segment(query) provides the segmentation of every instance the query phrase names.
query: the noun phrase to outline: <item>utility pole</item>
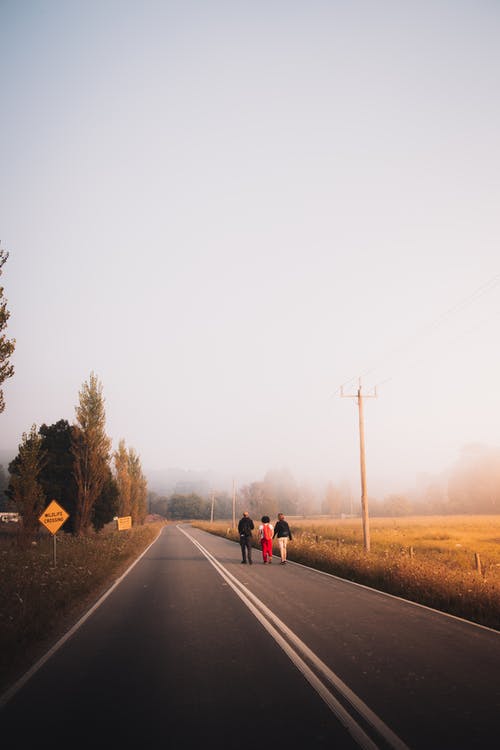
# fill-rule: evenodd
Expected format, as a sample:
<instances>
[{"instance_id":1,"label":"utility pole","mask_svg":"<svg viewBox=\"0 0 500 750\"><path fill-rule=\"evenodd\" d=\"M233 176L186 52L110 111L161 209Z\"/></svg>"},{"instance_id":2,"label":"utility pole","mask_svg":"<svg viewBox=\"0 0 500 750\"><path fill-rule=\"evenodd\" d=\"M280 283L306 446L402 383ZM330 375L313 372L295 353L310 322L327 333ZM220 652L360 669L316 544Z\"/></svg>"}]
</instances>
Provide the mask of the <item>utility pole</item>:
<instances>
[{"instance_id":1,"label":"utility pole","mask_svg":"<svg viewBox=\"0 0 500 750\"><path fill-rule=\"evenodd\" d=\"M364 422L363 399L377 397L376 386L373 394L367 395L362 395L361 377L360 379L357 394L344 394L342 385L340 391L341 397L357 398L358 405L359 423L360 453L361 491L362 520L363 522L364 547L365 551L370 552L370 535L369 522L368 499L366 484L365 440L364 429Z\"/></svg>"},{"instance_id":2,"label":"utility pole","mask_svg":"<svg viewBox=\"0 0 500 750\"><path fill-rule=\"evenodd\" d=\"M232 505L232 525L233 529L234 529L236 525L235 514L235 508L236 492L236 488L235 481L233 478L233 484Z\"/></svg>"}]
</instances>

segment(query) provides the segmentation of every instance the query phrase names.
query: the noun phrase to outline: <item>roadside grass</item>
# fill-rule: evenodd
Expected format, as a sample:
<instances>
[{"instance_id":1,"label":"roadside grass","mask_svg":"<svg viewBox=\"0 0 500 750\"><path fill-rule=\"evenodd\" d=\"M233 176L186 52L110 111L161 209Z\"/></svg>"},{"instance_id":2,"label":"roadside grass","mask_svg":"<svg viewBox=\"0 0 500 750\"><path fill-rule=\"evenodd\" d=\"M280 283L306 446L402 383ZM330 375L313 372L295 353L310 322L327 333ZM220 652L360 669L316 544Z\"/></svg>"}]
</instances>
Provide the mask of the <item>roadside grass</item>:
<instances>
[{"instance_id":1,"label":"roadside grass","mask_svg":"<svg viewBox=\"0 0 500 750\"><path fill-rule=\"evenodd\" d=\"M370 520L370 552L365 552L361 519L311 519L287 517L292 529L293 539L288 548L288 559L332 574L436 609L500 631L500 516L416 516L409 518L375 518ZM237 532L227 520L214 522L193 522L193 525L217 535L238 541ZM274 542L274 553L279 555L278 546Z\"/></svg>"},{"instance_id":2,"label":"roadside grass","mask_svg":"<svg viewBox=\"0 0 500 750\"><path fill-rule=\"evenodd\" d=\"M113 523L100 532L77 538L60 531L56 536L56 550L54 566L54 539L48 532L42 531L36 544L26 551L20 550L16 542L16 531L12 528L1 529L0 538L0 693L17 678L65 632L83 614L147 547L158 535L164 523L156 521L119 532Z\"/></svg>"}]
</instances>

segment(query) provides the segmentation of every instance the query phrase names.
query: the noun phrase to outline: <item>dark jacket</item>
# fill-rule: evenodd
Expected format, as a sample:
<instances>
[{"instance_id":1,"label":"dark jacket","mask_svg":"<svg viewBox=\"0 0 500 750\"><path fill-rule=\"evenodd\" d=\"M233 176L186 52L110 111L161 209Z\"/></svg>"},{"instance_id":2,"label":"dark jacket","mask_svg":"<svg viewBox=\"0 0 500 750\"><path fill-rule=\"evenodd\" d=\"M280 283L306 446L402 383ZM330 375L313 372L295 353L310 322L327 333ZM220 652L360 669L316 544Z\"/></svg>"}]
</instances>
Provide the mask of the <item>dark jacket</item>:
<instances>
[{"instance_id":1,"label":"dark jacket","mask_svg":"<svg viewBox=\"0 0 500 750\"><path fill-rule=\"evenodd\" d=\"M243 517L239 520L238 527L238 531L241 536L251 536L252 532L254 528L254 523L252 519L248 517Z\"/></svg>"},{"instance_id":2,"label":"dark jacket","mask_svg":"<svg viewBox=\"0 0 500 750\"><path fill-rule=\"evenodd\" d=\"M292 536L290 528L288 522L284 520L278 520L275 526L274 531L273 538L277 536L278 537L288 537L291 541Z\"/></svg>"}]
</instances>

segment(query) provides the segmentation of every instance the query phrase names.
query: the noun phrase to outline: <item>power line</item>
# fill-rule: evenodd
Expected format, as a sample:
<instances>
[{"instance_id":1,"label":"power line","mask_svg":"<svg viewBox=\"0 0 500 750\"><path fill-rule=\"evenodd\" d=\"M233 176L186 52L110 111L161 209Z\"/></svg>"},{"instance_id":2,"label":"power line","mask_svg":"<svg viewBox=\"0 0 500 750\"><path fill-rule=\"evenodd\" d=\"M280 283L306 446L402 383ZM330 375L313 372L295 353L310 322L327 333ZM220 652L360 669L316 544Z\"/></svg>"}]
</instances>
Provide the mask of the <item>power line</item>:
<instances>
[{"instance_id":1,"label":"power line","mask_svg":"<svg viewBox=\"0 0 500 750\"><path fill-rule=\"evenodd\" d=\"M341 386L336 390L334 395L338 395L341 389L353 383L360 377L365 377L374 372L379 368L382 361L393 356L402 350L407 349L420 339L428 335L433 331L440 327L445 321L455 314L462 311L492 290L500 283L500 273L495 275L481 285L471 293L450 307L420 328L409 338L403 340L380 357L378 363L362 371L359 376L355 376L343 382ZM377 384L380 385L389 381L393 376L382 381Z\"/></svg>"},{"instance_id":2,"label":"power line","mask_svg":"<svg viewBox=\"0 0 500 750\"><path fill-rule=\"evenodd\" d=\"M489 317L480 321L473 326L463 331L455 338L448 343L453 346L462 340L467 336L475 332L479 328L484 327L493 316L489 316ZM406 367L418 365L426 359L428 355L427 354L414 359L405 365ZM374 388L380 387L393 379L396 375L391 375L382 381L378 381ZM499 310L496 317L500 316L500 312Z\"/></svg>"}]
</instances>

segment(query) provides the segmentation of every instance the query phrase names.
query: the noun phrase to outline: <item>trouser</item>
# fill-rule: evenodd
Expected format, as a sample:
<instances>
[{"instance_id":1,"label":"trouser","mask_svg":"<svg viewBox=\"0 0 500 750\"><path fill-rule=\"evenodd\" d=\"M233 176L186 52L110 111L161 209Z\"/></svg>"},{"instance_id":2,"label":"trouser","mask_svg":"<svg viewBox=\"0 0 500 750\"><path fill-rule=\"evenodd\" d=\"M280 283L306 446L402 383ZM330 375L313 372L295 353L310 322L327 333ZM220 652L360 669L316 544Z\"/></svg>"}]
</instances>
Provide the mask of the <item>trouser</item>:
<instances>
[{"instance_id":1,"label":"trouser","mask_svg":"<svg viewBox=\"0 0 500 750\"><path fill-rule=\"evenodd\" d=\"M248 556L248 562L251 562L252 556L252 540L251 536L240 536L240 543L242 555L242 560L245 562Z\"/></svg>"},{"instance_id":2,"label":"trouser","mask_svg":"<svg viewBox=\"0 0 500 750\"><path fill-rule=\"evenodd\" d=\"M282 560L286 560L287 554L287 547L288 537L278 537L278 542L280 551L281 559Z\"/></svg>"},{"instance_id":3,"label":"trouser","mask_svg":"<svg viewBox=\"0 0 500 750\"><path fill-rule=\"evenodd\" d=\"M272 557L272 539L265 539L261 539L262 556L264 562L270 561Z\"/></svg>"}]
</instances>

